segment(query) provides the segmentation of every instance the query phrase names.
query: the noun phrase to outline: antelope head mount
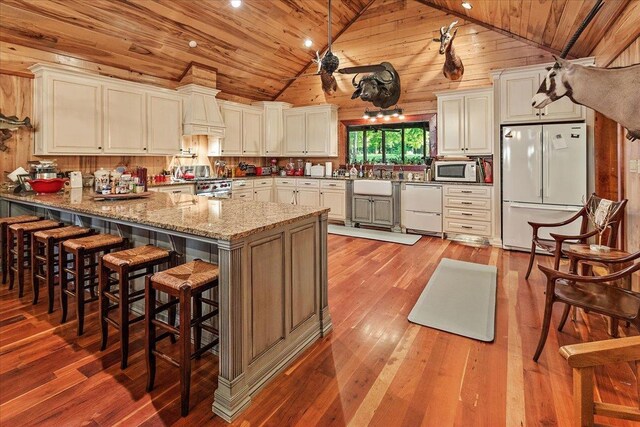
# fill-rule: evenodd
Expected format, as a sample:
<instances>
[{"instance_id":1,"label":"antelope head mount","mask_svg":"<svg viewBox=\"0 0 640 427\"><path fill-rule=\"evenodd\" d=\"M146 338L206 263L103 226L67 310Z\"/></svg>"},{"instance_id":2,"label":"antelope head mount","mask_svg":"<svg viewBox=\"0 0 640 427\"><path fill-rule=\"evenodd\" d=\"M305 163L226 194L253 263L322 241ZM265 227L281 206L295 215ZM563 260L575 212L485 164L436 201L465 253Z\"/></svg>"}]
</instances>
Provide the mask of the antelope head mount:
<instances>
[{"instance_id":1,"label":"antelope head mount","mask_svg":"<svg viewBox=\"0 0 640 427\"><path fill-rule=\"evenodd\" d=\"M453 41L457 33L457 29L454 30L452 35L451 31L458 21L454 21L447 27L440 27L440 38L434 38L433 42L440 42L439 54L445 54L445 63L443 67L443 73L446 78L453 81L458 80L461 78L464 72L464 66L459 56L457 56L453 47Z\"/></svg>"}]
</instances>

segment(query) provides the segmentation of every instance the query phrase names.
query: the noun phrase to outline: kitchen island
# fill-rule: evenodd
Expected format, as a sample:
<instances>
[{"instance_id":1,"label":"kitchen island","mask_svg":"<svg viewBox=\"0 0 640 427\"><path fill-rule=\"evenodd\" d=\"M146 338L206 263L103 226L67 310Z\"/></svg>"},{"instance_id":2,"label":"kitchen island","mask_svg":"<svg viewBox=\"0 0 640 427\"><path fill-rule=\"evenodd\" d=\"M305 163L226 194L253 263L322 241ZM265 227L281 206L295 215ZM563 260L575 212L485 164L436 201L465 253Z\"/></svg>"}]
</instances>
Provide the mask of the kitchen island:
<instances>
[{"instance_id":1,"label":"kitchen island","mask_svg":"<svg viewBox=\"0 0 640 427\"><path fill-rule=\"evenodd\" d=\"M0 215L7 216L30 212L72 223L95 228L102 232L118 233L138 245L150 243L170 247L190 259L199 258L218 264L220 268L218 295L219 306L218 327L220 338L217 350L219 360L218 385L214 395L213 411L227 421L233 421L250 403L252 397L278 373L288 366L311 344L331 330L327 293L327 209L323 208L252 201L215 199L183 194L152 193L148 198L112 201L94 200L92 192L75 188L69 192L45 195L0 193Z\"/></svg>"}]
</instances>

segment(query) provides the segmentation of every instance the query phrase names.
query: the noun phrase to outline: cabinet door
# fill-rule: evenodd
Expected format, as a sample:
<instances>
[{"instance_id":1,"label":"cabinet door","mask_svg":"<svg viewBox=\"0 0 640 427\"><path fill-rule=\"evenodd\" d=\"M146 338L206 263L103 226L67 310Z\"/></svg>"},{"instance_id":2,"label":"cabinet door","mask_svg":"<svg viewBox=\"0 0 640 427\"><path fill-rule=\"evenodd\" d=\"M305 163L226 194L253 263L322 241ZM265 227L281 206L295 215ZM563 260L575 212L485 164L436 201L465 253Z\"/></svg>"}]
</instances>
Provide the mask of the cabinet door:
<instances>
[{"instance_id":1,"label":"cabinet door","mask_svg":"<svg viewBox=\"0 0 640 427\"><path fill-rule=\"evenodd\" d=\"M525 72L511 74L501 79L500 83L501 101L500 99L501 119L503 123L537 121L541 118L535 114L540 112L532 107L532 98L538 90L540 83L538 72Z\"/></svg>"},{"instance_id":2,"label":"cabinet door","mask_svg":"<svg viewBox=\"0 0 640 427\"><path fill-rule=\"evenodd\" d=\"M352 213L352 221L356 223L372 223L372 206L371 199L368 197L353 196Z\"/></svg>"},{"instance_id":3,"label":"cabinet door","mask_svg":"<svg viewBox=\"0 0 640 427\"><path fill-rule=\"evenodd\" d=\"M306 146L305 155L310 156L329 156L330 129L330 111L312 111L306 113Z\"/></svg>"},{"instance_id":4,"label":"cabinet door","mask_svg":"<svg viewBox=\"0 0 640 427\"><path fill-rule=\"evenodd\" d=\"M145 91L135 91L131 88L107 87L103 91L104 112L103 137L103 148L105 154L146 154L147 149Z\"/></svg>"},{"instance_id":5,"label":"cabinet door","mask_svg":"<svg viewBox=\"0 0 640 427\"><path fill-rule=\"evenodd\" d=\"M373 205L372 214L372 221L374 224L389 225L393 225L393 202L391 197L372 197L372 207Z\"/></svg>"},{"instance_id":6,"label":"cabinet door","mask_svg":"<svg viewBox=\"0 0 640 427\"><path fill-rule=\"evenodd\" d=\"M318 189L312 189L302 188L297 190L297 204L304 206L320 206L320 201L319 199L320 195Z\"/></svg>"},{"instance_id":7,"label":"cabinet door","mask_svg":"<svg viewBox=\"0 0 640 427\"><path fill-rule=\"evenodd\" d=\"M43 131L45 140L46 154L102 154L102 113L101 85L97 82L76 77L64 76L51 76L48 81L48 95L44 102L42 112L48 118L44 122L46 127Z\"/></svg>"},{"instance_id":8,"label":"cabinet door","mask_svg":"<svg viewBox=\"0 0 640 427\"><path fill-rule=\"evenodd\" d=\"M304 155L306 150L306 146L305 113L293 109L284 112L284 149L283 155Z\"/></svg>"},{"instance_id":9,"label":"cabinet door","mask_svg":"<svg viewBox=\"0 0 640 427\"><path fill-rule=\"evenodd\" d=\"M264 154L267 156L278 156L281 152L283 144L283 118L281 109L276 107L266 107L264 113Z\"/></svg>"},{"instance_id":10,"label":"cabinet door","mask_svg":"<svg viewBox=\"0 0 640 427\"><path fill-rule=\"evenodd\" d=\"M464 117L465 135L465 154L469 155L488 154L492 153L493 140L492 136L493 130L493 102L492 100L493 96L491 92L475 94L465 96L465 113Z\"/></svg>"},{"instance_id":11,"label":"cabinet door","mask_svg":"<svg viewBox=\"0 0 640 427\"><path fill-rule=\"evenodd\" d=\"M271 187L267 187L265 188L256 188L254 191L254 197L253 199L257 201L267 202L271 202L272 200L272 191Z\"/></svg>"},{"instance_id":12,"label":"cabinet door","mask_svg":"<svg viewBox=\"0 0 640 427\"><path fill-rule=\"evenodd\" d=\"M286 204L296 204L296 192L295 188L287 187L276 187L276 202Z\"/></svg>"},{"instance_id":13,"label":"cabinet door","mask_svg":"<svg viewBox=\"0 0 640 427\"><path fill-rule=\"evenodd\" d=\"M263 129L263 115L262 111L243 110L242 121L242 156L260 156L260 149L262 145Z\"/></svg>"},{"instance_id":14,"label":"cabinet door","mask_svg":"<svg viewBox=\"0 0 640 427\"><path fill-rule=\"evenodd\" d=\"M345 207L346 206L345 193L344 191L332 191L322 190L320 194L320 205L323 207L330 208L330 211L328 215L329 219L344 220L346 216Z\"/></svg>"},{"instance_id":15,"label":"cabinet door","mask_svg":"<svg viewBox=\"0 0 640 427\"><path fill-rule=\"evenodd\" d=\"M544 120L557 120L580 119L584 118L584 107L574 103L566 96L548 105L542 110L541 115ZM540 73L540 81L541 83L546 76L546 71Z\"/></svg>"},{"instance_id":16,"label":"cabinet door","mask_svg":"<svg viewBox=\"0 0 640 427\"><path fill-rule=\"evenodd\" d=\"M157 93L147 93L147 123L148 135L147 150L149 154L164 155L174 155L180 152L182 133L182 98L178 95L168 95Z\"/></svg>"},{"instance_id":17,"label":"cabinet door","mask_svg":"<svg viewBox=\"0 0 640 427\"><path fill-rule=\"evenodd\" d=\"M223 120L226 126L225 135L221 142L222 145L221 152L223 156L238 155L242 155L242 109L238 107L229 105L225 105L221 108Z\"/></svg>"},{"instance_id":18,"label":"cabinet door","mask_svg":"<svg viewBox=\"0 0 640 427\"><path fill-rule=\"evenodd\" d=\"M457 155L464 154L464 96L458 97L450 97L438 99L438 115L437 119L438 123L438 155Z\"/></svg>"}]
</instances>

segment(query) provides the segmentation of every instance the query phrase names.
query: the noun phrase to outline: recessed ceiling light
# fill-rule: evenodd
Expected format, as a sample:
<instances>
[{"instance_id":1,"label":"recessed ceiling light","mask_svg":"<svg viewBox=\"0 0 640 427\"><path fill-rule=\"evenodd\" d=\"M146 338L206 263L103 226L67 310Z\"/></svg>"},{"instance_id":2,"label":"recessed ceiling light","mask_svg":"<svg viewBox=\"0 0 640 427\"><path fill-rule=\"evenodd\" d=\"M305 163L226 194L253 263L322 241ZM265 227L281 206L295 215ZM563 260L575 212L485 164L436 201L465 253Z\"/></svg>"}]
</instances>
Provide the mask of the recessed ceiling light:
<instances>
[{"instance_id":1,"label":"recessed ceiling light","mask_svg":"<svg viewBox=\"0 0 640 427\"><path fill-rule=\"evenodd\" d=\"M191 40L191 42L190 40L188 44L189 46L189 47L193 48L197 47L197 42L195 40Z\"/></svg>"},{"instance_id":2,"label":"recessed ceiling light","mask_svg":"<svg viewBox=\"0 0 640 427\"><path fill-rule=\"evenodd\" d=\"M472 9L473 6L472 6L470 2L462 2L462 7L468 10Z\"/></svg>"},{"instance_id":3,"label":"recessed ceiling light","mask_svg":"<svg viewBox=\"0 0 640 427\"><path fill-rule=\"evenodd\" d=\"M242 0L231 0L231 6L235 8L239 8L242 4Z\"/></svg>"},{"instance_id":4,"label":"recessed ceiling light","mask_svg":"<svg viewBox=\"0 0 640 427\"><path fill-rule=\"evenodd\" d=\"M308 48L312 46L313 43L311 39L308 38L304 40L304 46Z\"/></svg>"}]
</instances>

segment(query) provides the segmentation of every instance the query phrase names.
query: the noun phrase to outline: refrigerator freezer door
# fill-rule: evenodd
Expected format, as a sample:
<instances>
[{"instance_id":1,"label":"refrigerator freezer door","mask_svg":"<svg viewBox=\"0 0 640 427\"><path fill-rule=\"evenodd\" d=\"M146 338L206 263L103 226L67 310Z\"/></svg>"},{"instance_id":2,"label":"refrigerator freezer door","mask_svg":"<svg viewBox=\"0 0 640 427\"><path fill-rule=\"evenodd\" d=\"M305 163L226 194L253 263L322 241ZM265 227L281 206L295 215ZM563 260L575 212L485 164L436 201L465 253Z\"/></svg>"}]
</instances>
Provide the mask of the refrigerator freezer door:
<instances>
[{"instance_id":1,"label":"refrigerator freezer door","mask_svg":"<svg viewBox=\"0 0 640 427\"><path fill-rule=\"evenodd\" d=\"M569 218L579 211L581 207L566 206L536 205L532 204L503 202L503 247L506 249L512 249L529 251L531 247L532 229L528 221L547 223L561 222ZM580 221L575 221L571 224L566 226L555 228L541 228L538 235L543 238L547 239L551 239L550 232L558 234L569 235L575 235L579 234L580 228Z\"/></svg>"},{"instance_id":2,"label":"refrigerator freezer door","mask_svg":"<svg viewBox=\"0 0 640 427\"><path fill-rule=\"evenodd\" d=\"M533 203L542 203L542 125L522 126L503 127L502 167L503 181L503 200Z\"/></svg>"},{"instance_id":3,"label":"refrigerator freezer door","mask_svg":"<svg viewBox=\"0 0 640 427\"><path fill-rule=\"evenodd\" d=\"M582 205L586 196L587 186L586 124L557 124L557 125L543 125L543 204L568 205Z\"/></svg>"}]
</instances>

